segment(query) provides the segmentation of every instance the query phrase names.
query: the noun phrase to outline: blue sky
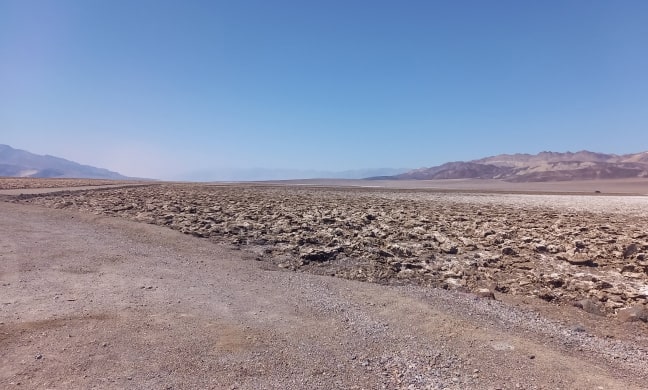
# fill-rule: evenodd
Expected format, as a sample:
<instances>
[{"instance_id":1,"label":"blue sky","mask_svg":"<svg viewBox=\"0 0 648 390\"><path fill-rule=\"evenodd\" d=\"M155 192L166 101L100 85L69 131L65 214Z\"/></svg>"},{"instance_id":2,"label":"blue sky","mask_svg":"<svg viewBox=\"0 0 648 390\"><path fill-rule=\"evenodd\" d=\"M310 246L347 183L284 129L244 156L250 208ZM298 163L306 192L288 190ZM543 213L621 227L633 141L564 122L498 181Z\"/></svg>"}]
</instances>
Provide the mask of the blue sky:
<instances>
[{"instance_id":1,"label":"blue sky","mask_svg":"<svg viewBox=\"0 0 648 390\"><path fill-rule=\"evenodd\" d=\"M51 154L136 176L175 179L202 172L252 168L318 170L330 171L382 167L422 167L504 153L589 150L622 154L648 150L648 2L644 1L268 1L98 1L65 1L0 0L0 142L41 154Z\"/></svg>"}]
</instances>

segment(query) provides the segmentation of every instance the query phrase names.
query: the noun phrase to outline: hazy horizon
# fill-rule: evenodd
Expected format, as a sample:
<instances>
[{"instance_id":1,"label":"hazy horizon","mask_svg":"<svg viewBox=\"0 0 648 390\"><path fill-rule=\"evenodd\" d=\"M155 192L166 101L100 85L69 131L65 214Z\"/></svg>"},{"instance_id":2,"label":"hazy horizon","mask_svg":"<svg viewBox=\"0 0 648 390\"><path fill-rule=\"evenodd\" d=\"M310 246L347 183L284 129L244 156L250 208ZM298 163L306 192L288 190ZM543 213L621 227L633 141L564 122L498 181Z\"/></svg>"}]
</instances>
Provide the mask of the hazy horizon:
<instances>
[{"instance_id":1,"label":"hazy horizon","mask_svg":"<svg viewBox=\"0 0 648 390\"><path fill-rule=\"evenodd\" d=\"M188 3L173 1L115 1L107 2L2 0L0 8L0 143L39 154L48 154L138 177L178 179L229 171L337 172L378 168L417 168L508 153L583 151L624 154L648 150L648 51L648 3L637 1L617 3L603 1L525 2L330 2L315 4L292 1L199 1Z\"/></svg>"}]
</instances>

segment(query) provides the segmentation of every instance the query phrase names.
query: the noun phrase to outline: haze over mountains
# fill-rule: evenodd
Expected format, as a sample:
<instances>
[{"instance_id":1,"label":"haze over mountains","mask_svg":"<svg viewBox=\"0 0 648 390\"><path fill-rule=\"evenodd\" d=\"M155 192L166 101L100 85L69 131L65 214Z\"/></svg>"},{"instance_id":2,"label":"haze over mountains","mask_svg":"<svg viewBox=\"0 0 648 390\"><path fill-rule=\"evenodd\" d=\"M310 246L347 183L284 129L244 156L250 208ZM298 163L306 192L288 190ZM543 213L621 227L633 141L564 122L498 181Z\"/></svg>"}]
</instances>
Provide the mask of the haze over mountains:
<instances>
[{"instance_id":1,"label":"haze over mountains","mask_svg":"<svg viewBox=\"0 0 648 390\"><path fill-rule=\"evenodd\" d=\"M285 169L223 169L204 167L197 167L197 171L185 175L181 180L198 181L244 181L310 179L320 178L351 179L368 178L372 179L405 180L482 179L496 179L512 182L533 182L608 179L648 178L648 152L621 155L597 153L583 150L575 153L542 152L534 155L528 154L505 154L469 161L449 162L438 166L411 170L388 168L340 171L328 171ZM0 144L0 176L44 178L87 178L123 180L130 178L115 172L101 168L81 164L61 158L48 155L39 155Z\"/></svg>"},{"instance_id":2,"label":"haze over mountains","mask_svg":"<svg viewBox=\"0 0 648 390\"><path fill-rule=\"evenodd\" d=\"M13 148L7 145L0 144L0 176L13 177L54 178L83 178L123 180L129 178L118 173L105 169L81 164L61 158L48 155L38 155L22 150Z\"/></svg>"},{"instance_id":3,"label":"haze over mountains","mask_svg":"<svg viewBox=\"0 0 648 390\"><path fill-rule=\"evenodd\" d=\"M13 177L54 178L86 178L123 180L131 178L109 170L81 164L61 158L48 155L38 155L6 145L0 144L0 176ZM177 180L200 181L242 181L283 180L317 178L360 179L371 176L394 175L408 171L408 169L381 168L340 171L307 170L293 169L277 169L261 168L231 169L203 167L196 167L195 171L190 172L173 179Z\"/></svg>"},{"instance_id":4,"label":"haze over mountains","mask_svg":"<svg viewBox=\"0 0 648 390\"><path fill-rule=\"evenodd\" d=\"M368 177L381 176L390 176L400 174L409 171L409 169L401 168L386 168L362 169L339 171L310 170L302 169L282 169L260 168L218 168L208 169L207 168L191 172L183 175L179 180L200 181L249 181L282 180L317 179L363 179Z\"/></svg>"},{"instance_id":5,"label":"haze over mountains","mask_svg":"<svg viewBox=\"0 0 648 390\"><path fill-rule=\"evenodd\" d=\"M542 152L534 155L528 154L504 154L465 162L461 161L445 163L439 166L417 169L393 176L373 177L373 179L420 180L459 179L497 179L513 182L533 182L605 179L648 178L648 152L622 155L597 153L583 150L575 153Z\"/></svg>"}]
</instances>

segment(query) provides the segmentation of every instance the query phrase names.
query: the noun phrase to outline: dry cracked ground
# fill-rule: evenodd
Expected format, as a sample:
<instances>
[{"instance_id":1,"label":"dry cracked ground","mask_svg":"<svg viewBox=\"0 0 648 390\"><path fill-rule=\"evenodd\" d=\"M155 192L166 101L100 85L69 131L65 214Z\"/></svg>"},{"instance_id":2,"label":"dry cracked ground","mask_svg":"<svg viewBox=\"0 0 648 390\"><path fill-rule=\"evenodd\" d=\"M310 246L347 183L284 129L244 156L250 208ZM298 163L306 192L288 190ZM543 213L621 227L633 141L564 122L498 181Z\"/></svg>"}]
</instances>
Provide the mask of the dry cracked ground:
<instances>
[{"instance_id":1,"label":"dry cracked ground","mask_svg":"<svg viewBox=\"0 0 648 390\"><path fill-rule=\"evenodd\" d=\"M2 323L0 327L1 365L0 384L41 388L457 388L644 388L648 375L646 304L648 300L648 196L513 194L414 190L238 185L160 184L8 197L3 205ZM52 344L57 352L42 353ZM66 334L68 325L79 335Z\"/></svg>"}]
</instances>

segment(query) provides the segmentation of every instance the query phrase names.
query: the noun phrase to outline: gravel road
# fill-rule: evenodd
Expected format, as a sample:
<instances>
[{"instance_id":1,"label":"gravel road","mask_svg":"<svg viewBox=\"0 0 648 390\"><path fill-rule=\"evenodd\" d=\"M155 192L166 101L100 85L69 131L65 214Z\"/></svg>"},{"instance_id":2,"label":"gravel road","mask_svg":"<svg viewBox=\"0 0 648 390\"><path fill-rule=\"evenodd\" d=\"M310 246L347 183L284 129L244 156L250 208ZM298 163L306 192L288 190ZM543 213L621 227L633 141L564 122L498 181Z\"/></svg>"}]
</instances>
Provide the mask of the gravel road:
<instances>
[{"instance_id":1,"label":"gravel road","mask_svg":"<svg viewBox=\"0 0 648 390\"><path fill-rule=\"evenodd\" d=\"M644 323L623 323L535 300L523 304L514 300L495 301L468 294L415 286L386 286L311 274L277 270L250 253L160 227L121 219L0 201L0 388L80 388L183 389L187 388L240 389L328 389L332 388L387 389L641 389L648 379L646 328Z\"/></svg>"}]
</instances>

